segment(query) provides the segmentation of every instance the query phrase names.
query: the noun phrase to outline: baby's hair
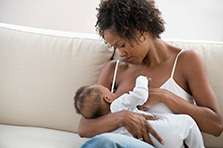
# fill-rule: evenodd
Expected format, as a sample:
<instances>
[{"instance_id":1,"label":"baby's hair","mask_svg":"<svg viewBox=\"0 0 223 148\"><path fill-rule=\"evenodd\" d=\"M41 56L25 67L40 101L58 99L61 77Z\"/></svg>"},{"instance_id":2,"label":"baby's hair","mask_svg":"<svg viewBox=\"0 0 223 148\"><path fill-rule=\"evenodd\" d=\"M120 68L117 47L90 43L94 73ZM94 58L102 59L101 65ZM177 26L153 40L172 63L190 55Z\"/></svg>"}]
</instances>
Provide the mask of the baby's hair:
<instances>
[{"instance_id":1,"label":"baby's hair","mask_svg":"<svg viewBox=\"0 0 223 148\"><path fill-rule=\"evenodd\" d=\"M77 91L74 97L74 105L77 113L80 114L86 118L94 118L98 117L102 115L101 110L101 94L102 94L100 90L95 87L85 86L81 86ZM89 110L90 112L89 111L90 116L87 116L83 114L83 111ZM90 110L88 109L91 108Z\"/></svg>"}]
</instances>

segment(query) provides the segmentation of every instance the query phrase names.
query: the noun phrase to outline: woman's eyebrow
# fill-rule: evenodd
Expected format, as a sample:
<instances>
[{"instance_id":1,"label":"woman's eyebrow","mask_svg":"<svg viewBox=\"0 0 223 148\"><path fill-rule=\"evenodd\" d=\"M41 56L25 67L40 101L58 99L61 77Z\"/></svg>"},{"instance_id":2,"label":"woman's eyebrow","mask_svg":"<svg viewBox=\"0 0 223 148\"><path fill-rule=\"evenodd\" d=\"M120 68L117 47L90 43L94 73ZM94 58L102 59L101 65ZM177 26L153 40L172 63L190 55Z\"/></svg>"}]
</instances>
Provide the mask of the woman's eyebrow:
<instances>
[{"instance_id":1,"label":"woman's eyebrow","mask_svg":"<svg viewBox=\"0 0 223 148\"><path fill-rule=\"evenodd\" d=\"M119 40L114 44L115 48L119 42L123 40Z\"/></svg>"}]
</instances>

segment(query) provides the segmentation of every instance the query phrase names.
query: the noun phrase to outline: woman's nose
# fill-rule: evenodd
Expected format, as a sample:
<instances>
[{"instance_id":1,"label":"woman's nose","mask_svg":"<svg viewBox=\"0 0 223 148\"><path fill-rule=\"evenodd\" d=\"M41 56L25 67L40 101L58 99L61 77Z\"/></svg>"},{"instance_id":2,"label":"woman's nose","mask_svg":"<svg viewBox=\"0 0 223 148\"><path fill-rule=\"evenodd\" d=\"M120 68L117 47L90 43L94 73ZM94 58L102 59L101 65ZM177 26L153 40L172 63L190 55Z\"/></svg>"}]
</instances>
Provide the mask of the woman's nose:
<instances>
[{"instance_id":1,"label":"woman's nose","mask_svg":"<svg viewBox=\"0 0 223 148\"><path fill-rule=\"evenodd\" d=\"M119 50L119 55L121 58L126 57L127 53L123 50Z\"/></svg>"}]
</instances>

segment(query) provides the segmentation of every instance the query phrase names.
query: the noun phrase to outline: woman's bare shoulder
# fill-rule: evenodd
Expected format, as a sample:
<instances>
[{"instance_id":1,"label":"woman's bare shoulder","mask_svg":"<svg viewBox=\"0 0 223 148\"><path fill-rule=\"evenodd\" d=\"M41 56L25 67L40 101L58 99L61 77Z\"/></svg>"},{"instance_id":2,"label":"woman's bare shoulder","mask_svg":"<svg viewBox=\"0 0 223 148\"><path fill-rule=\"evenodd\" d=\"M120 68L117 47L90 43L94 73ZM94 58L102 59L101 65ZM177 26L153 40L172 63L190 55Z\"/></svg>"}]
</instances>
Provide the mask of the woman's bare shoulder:
<instances>
[{"instance_id":1,"label":"woman's bare shoulder","mask_svg":"<svg viewBox=\"0 0 223 148\"><path fill-rule=\"evenodd\" d=\"M120 59L118 63L118 70L120 70L125 69L129 67L130 63L126 62L124 59ZM104 68L107 69L111 69L109 70L113 71L115 70L115 66L116 66L118 60L112 60L110 61L106 64Z\"/></svg>"},{"instance_id":2,"label":"woman's bare shoulder","mask_svg":"<svg viewBox=\"0 0 223 148\"><path fill-rule=\"evenodd\" d=\"M104 86L109 88L111 84L113 76L114 70L115 70L115 66L117 62L117 60L112 60L108 62L107 62L102 69L100 73L98 78L97 83L98 84L104 85Z\"/></svg>"},{"instance_id":3,"label":"woman's bare shoulder","mask_svg":"<svg viewBox=\"0 0 223 148\"><path fill-rule=\"evenodd\" d=\"M208 98L215 98L212 91L210 84L209 77L208 78L207 68L204 60L202 56L198 51L194 50L187 50L182 53L181 62L184 69L183 73L188 85L189 86L192 93L198 104L200 104L200 105L204 103L203 100L206 100L207 103L209 99Z\"/></svg>"},{"instance_id":4,"label":"woman's bare shoulder","mask_svg":"<svg viewBox=\"0 0 223 148\"><path fill-rule=\"evenodd\" d=\"M205 67L205 63L203 58L201 54L197 51L192 49L190 50L184 50L181 55L180 59L183 65L191 70L191 69L202 66L203 68Z\"/></svg>"},{"instance_id":5,"label":"woman's bare shoulder","mask_svg":"<svg viewBox=\"0 0 223 148\"><path fill-rule=\"evenodd\" d=\"M184 50L182 53L182 57L183 57L190 58L188 57L193 58L197 58L201 56L201 55L197 50L193 49L188 49L190 50Z\"/></svg>"},{"instance_id":6,"label":"woman's bare shoulder","mask_svg":"<svg viewBox=\"0 0 223 148\"><path fill-rule=\"evenodd\" d=\"M110 87L113 79L115 69L117 62L117 60L112 60L107 63L105 65L102 69L99 75L97 82L97 84L99 84L103 85L108 88ZM120 61L119 59L118 68L118 73L120 72L124 72L128 66L128 63L121 59Z\"/></svg>"},{"instance_id":7,"label":"woman's bare shoulder","mask_svg":"<svg viewBox=\"0 0 223 148\"><path fill-rule=\"evenodd\" d=\"M206 65L202 56L198 51L192 49L190 50L186 50L182 52L179 58L179 68L180 70L183 74L186 81L193 80L191 81L200 80L201 77L207 76L207 72Z\"/></svg>"},{"instance_id":8,"label":"woman's bare shoulder","mask_svg":"<svg viewBox=\"0 0 223 148\"><path fill-rule=\"evenodd\" d=\"M112 70L113 67L114 69L117 62L117 60L112 60L108 62L107 62L103 68L102 70L107 70L105 71L109 70Z\"/></svg>"}]
</instances>

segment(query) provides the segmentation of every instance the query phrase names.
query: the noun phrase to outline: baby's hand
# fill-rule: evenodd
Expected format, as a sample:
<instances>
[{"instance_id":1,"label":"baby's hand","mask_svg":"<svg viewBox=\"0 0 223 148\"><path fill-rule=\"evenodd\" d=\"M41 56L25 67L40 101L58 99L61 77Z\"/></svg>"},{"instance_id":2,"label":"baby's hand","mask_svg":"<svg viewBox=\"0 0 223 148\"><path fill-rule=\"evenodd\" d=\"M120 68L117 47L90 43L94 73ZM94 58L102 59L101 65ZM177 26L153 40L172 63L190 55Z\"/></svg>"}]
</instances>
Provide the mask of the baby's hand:
<instances>
[{"instance_id":1,"label":"baby's hand","mask_svg":"<svg viewBox=\"0 0 223 148\"><path fill-rule=\"evenodd\" d=\"M145 77L148 81L149 84L152 80L151 77L146 76L144 75L140 75L140 77L139 75L137 79L141 77L142 78L143 76L145 80Z\"/></svg>"},{"instance_id":2,"label":"baby's hand","mask_svg":"<svg viewBox=\"0 0 223 148\"><path fill-rule=\"evenodd\" d=\"M151 77L145 76L147 79L149 84L152 80Z\"/></svg>"}]
</instances>

